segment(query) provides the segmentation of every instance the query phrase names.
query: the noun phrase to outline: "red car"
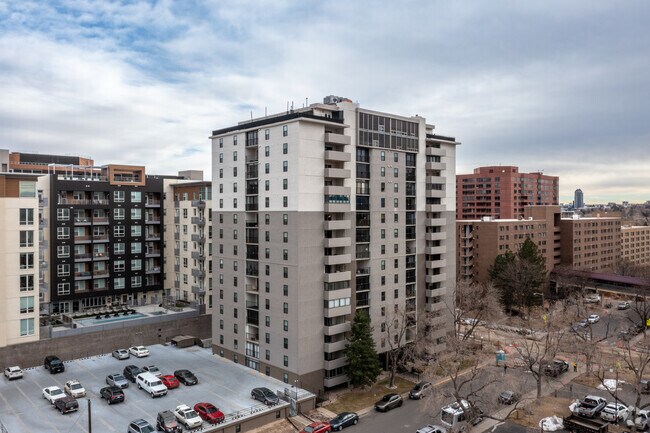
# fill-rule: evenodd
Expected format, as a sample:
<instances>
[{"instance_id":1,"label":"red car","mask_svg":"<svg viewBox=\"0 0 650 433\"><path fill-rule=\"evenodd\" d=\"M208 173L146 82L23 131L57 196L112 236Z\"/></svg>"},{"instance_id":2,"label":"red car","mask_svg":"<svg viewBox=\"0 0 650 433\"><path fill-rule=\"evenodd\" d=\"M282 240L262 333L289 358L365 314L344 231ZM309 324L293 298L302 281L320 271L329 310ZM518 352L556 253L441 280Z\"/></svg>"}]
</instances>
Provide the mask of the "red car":
<instances>
[{"instance_id":1,"label":"red car","mask_svg":"<svg viewBox=\"0 0 650 433\"><path fill-rule=\"evenodd\" d=\"M331 427L329 423L327 422L313 422L302 429L300 433L328 433L331 431Z\"/></svg>"},{"instance_id":2,"label":"red car","mask_svg":"<svg viewBox=\"0 0 650 433\"><path fill-rule=\"evenodd\" d=\"M177 378L173 375L165 375L160 377L161 382L169 389L175 388L179 387L180 383Z\"/></svg>"},{"instance_id":3,"label":"red car","mask_svg":"<svg viewBox=\"0 0 650 433\"><path fill-rule=\"evenodd\" d=\"M212 424L220 423L224 421L225 417L223 413L216 407L212 403L202 402L195 404L194 409L199 415L202 419Z\"/></svg>"}]
</instances>

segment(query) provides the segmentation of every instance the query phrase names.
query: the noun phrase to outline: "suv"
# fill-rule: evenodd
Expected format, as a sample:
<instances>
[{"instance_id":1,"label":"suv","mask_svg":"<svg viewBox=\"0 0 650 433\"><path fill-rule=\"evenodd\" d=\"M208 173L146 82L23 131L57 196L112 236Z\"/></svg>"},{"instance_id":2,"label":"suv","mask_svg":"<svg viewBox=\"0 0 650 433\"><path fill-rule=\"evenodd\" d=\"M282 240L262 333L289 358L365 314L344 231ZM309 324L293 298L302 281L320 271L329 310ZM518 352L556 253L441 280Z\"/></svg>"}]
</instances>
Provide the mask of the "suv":
<instances>
[{"instance_id":1,"label":"suv","mask_svg":"<svg viewBox=\"0 0 650 433\"><path fill-rule=\"evenodd\" d=\"M279 403L279 397L269 389L265 387L258 387L251 390L251 397L256 400L260 401L267 405L274 405Z\"/></svg>"},{"instance_id":2,"label":"suv","mask_svg":"<svg viewBox=\"0 0 650 433\"><path fill-rule=\"evenodd\" d=\"M134 365L127 365L123 370L123 376L127 379L134 383L136 382L136 376L143 372L140 368Z\"/></svg>"},{"instance_id":3,"label":"suv","mask_svg":"<svg viewBox=\"0 0 650 433\"><path fill-rule=\"evenodd\" d=\"M116 403L122 402L126 399L124 393L121 388L113 385L114 386L110 386L104 387L100 389L100 396L107 401L109 405Z\"/></svg>"},{"instance_id":4,"label":"suv","mask_svg":"<svg viewBox=\"0 0 650 433\"><path fill-rule=\"evenodd\" d=\"M568 371L570 365L566 361L557 359L551 363L546 365L544 369L544 374L552 377L556 377Z\"/></svg>"},{"instance_id":5,"label":"suv","mask_svg":"<svg viewBox=\"0 0 650 433\"><path fill-rule=\"evenodd\" d=\"M156 424L156 428L158 431L162 431L166 433L181 433L181 428L177 421L175 416L172 411L168 410L158 412Z\"/></svg>"},{"instance_id":6,"label":"suv","mask_svg":"<svg viewBox=\"0 0 650 433\"><path fill-rule=\"evenodd\" d=\"M167 387L163 384L159 378L154 375L150 373L145 373L137 374L136 381L139 389L143 389L144 390L151 395L152 398L159 396L163 396L167 394Z\"/></svg>"},{"instance_id":7,"label":"suv","mask_svg":"<svg viewBox=\"0 0 650 433\"><path fill-rule=\"evenodd\" d=\"M56 400L54 403L55 408L61 412L61 414L65 414L70 412L77 411L79 407L77 400L71 396L66 396L66 397Z\"/></svg>"},{"instance_id":8,"label":"suv","mask_svg":"<svg viewBox=\"0 0 650 433\"><path fill-rule=\"evenodd\" d=\"M197 414L195 410L184 404L180 404L182 405L177 406L174 412L175 417L177 418L178 422L184 424L187 429L191 429L196 428L201 426L203 421L202 421L201 417Z\"/></svg>"},{"instance_id":9,"label":"suv","mask_svg":"<svg viewBox=\"0 0 650 433\"><path fill-rule=\"evenodd\" d=\"M128 428L127 433L155 433L153 426L143 419L136 419L129 424Z\"/></svg>"},{"instance_id":10,"label":"suv","mask_svg":"<svg viewBox=\"0 0 650 433\"><path fill-rule=\"evenodd\" d=\"M5 368L4 373L5 377L9 380L19 379L23 378L23 370L18 366L11 366L13 367L9 367Z\"/></svg>"},{"instance_id":11,"label":"suv","mask_svg":"<svg viewBox=\"0 0 650 433\"><path fill-rule=\"evenodd\" d=\"M84 387L83 387L78 380L73 379L66 382L64 388L64 392L75 398L80 398L86 396L86 391Z\"/></svg>"},{"instance_id":12,"label":"suv","mask_svg":"<svg viewBox=\"0 0 650 433\"><path fill-rule=\"evenodd\" d=\"M376 402L374 406L377 411L387 412L387 411L397 407L402 407L403 401L401 395L393 393L385 395L380 401Z\"/></svg>"},{"instance_id":13,"label":"suv","mask_svg":"<svg viewBox=\"0 0 650 433\"><path fill-rule=\"evenodd\" d=\"M420 399L432 392L432 384L427 381L421 381L415 385L413 389L409 393L409 399Z\"/></svg>"},{"instance_id":14,"label":"suv","mask_svg":"<svg viewBox=\"0 0 650 433\"><path fill-rule=\"evenodd\" d=\"M59 373L65 371L65 367L62 361L58 357L53 355L45 356L44 363L44 368L52 374Z\"/></svg>"}]
</instances>

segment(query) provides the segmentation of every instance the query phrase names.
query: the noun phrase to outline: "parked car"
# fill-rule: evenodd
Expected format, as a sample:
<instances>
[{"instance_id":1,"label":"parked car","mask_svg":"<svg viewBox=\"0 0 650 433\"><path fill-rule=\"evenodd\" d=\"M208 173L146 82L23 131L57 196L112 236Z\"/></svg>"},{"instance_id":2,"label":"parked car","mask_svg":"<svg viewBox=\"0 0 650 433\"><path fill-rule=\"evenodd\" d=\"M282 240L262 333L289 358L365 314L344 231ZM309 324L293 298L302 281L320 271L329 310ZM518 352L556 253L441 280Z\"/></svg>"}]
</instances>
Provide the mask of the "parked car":
<instances>
[{"instance_id":1,"label":"parked car","mask_svg":"<svg viewBox=\"0 0 650 433\"><path fill-rule=\"evenodd\" d=\"M519 393L509 390L501 393L498 397L498 399L499 403L504 404L510 405L516 403L522 397Z\"/></svg>"},{"instance_id":2,"label":"parked car","mask_svg":"<svg viewBox=\"0 0 650 433\"><path fill-rule=\"evenodd\" d=\"M18 366L11 366L13 367L9 367L5 368L4 372L4 376L9 380L19 379L23 378L23 370Z\"/></svg>"},{"instance_id":3,"label":"parked car","mask_svg":"<svg viewBox=\"0 0 650 433\"><path fill-rule=\"evenodd\" d=\"M117 359L120 360L130 359L130 354L128 350L126 349L117 349L112 352L112 356Z\"/></svg>"},{"instance_id":4,"label":"parked car","mask_svg":"<svg viewBox=\"0 0 650 433\"><path fill-rule=\"evenodd\" d=\"M636 427L637 430L645 430L648 428L650 421L650 411L648 410L641 410L637 412L633 422ZM629 420L628 423L629 425Z\"/></svg>"},{"instance_id":5,"label":"parked car","mask_svg":"<svg viewBox=\"0 0 650 433\"><path fill-rule=\"evenodd\" d=\"M128 428L127 433L154 433L155 431L152 425L143 419L136 419L130 423Z\"/></svg>"},{"instance_id":6,"label":"parked car","mask_svg":"<svg viewBox=\"0 0 650 433\"><path fill-rule=\"evenodd\" d=\"M568 371L569 365L565 360L556 359L551 363L547 364L544 368L544 374L552 377L556 377Z\"/></svg>"},{"instance_id":7,"label":"parked car","mask_svg":"<svg viewBox=\"0 0 650 433\"><path fill-rule=\"evenodd\" d=\"M579 327L584 327L588 326L589 323L587 319L583 319L579 321L578 324Z\"/></svg>"},{"instance_id":8,"label":"parked car","mask_svg":"<svg viewBox=\"0 0 650 433\"><path fill-rule=\"evenodd\" d=\"M269 389L265 387L258 387L251 390L251 396L252 398L261 402L267 405L274 405L279 403L279 397Z\"/></svg>"},{"instance_id":9,"label":"parked car","mask_svg":"<svg viewBox=\"0 0 650 433\"><path fill-rule=\"evenodd\" d=\"M190 371L185 369L180 369L182 370L177 370L174 372L174 376L182 383L189 386L198 384L198 380L194 374Z\"/></svg>"},{"instance_id":10,"label":"parked car","mask_svg":"<svg viewBox=\"0 0 650 433\"><path fill-rule=\"evenodd\" d=\"M59 373L65 371L65 367L62 361L58 357L53 355L45 356L44 363L44 368L52 374Z\"/></svg>"},{"instance_id":11,"label":"parked car","mask_svg":"<svg viewBox=\"0 0 650 433\"><path fill-rule=\"evenodd\" d=\"M330 433L331 427L328 422L324 422L318 421L320 422L313 422L303 428L299 433Z\"/></svg>"},{"instance_id":12,"label":"parked car","mask_svg":"<svg viewBox=\"0 0 650 433\"><path fill-rule=\"evenodd\" d=\"M149 356L149 351L146 347L142 346L133 346L129 348L130 355L131 354L139 358Z\"/></svg>"},{"instance_id":13,"label":"parked car","mask_svg":"<svg viewBox=\"0 0 650 433\"><path fill-rule=\"evenodd\" d=\"M109 405L116 403L123 402L125 399L125 395L121 388L117 386L111 385L113 386L108 386L100 389L100 394L101 398L105 399Z\"/></svg>"},{"instance_id":14,"label":"parked car","mask_svg":"<svg viewBox=\"0 0 650 433\"><path fill-rule=\"evenodd\" d=\"M169 410L165 410L157 413L156 430L165 432L166 433L180 433L182 430L180 425L179 425L173 412Z\"/></svg>"},{"instance_id":15,"label":"parked car","mask_svg":"<svg viewBox=\"0 0 650 433\"><path fill-rule=\"evenodd\" d=\"M176 377L172 375L164 375L159 377L162 383L169 389L178 388L180 385L180 383Z\"/></svg>"},{"instance_id":16,"label":"parked car","mask_svg":"<svg viewBox=\"0 0 650 433\"><path fill-rule=\"evenodd\" d=\"M42 392L43 397L51 403L49 404L54 404L56 400L66 397L66 393L57 386L51 386L43 389Z\"/></svg>"},{"instance_id":17,"label":"parked car","mask_svg":"<svg viewBox=\"0 0 650 433\"><path fill-rule=\"evenodd\" d=\"M143 372L148 372L158 377L162 376L162 373L158 367L154 365L149 365L151 366L144 366L142 369Z\"/></svg>"},{"instance_id":18,"label":"parked car","mask_svg":"<svg viewBox=\"0 0 650 433\"><path fill-rule=\"evenodd\" d=\"M584 300L586 304L587 303L600 303L601 301L601 296L597 294L589 294L591 295L586 295Z\"/></svg>"},{"instance_id":19,"label":"parked car","mask_svg":"<svg viewBox=\"0 0 650 433\"><path fill-rule=\"evenodd\" d=\"M330 420L329 423L333 431L340 431L344 428L352 425L356 425L359 421L359 417L357 413L351 412L344 412L339 414L335 417Z\"/></svg>"},{"instance_id":20,"label":"parked car","mask_svg":"<svg viewBox=\"0 0 650 433\"><path fill-rule=\"evenodd\" d=\"M607 403L606 399L598 396L588 395L583 398L576 407L574 413L580 416L588 418L594 418L599 415L602 410L606 407Z\"/></svg>"},{"instance_id":21,"label":"parked car","mask_svg":"<svg viewBox=\"0 0 650 433\"><path fill-rule=\"evenodd\" d=\"M626 420L629 414L629 410L625 405L618 403L608 403L601 413L601 419L611 422L617 423Z\"/></svg>"},{"instance_id":22,"label":"parked car","mask_svg":"<svg viewBox=\"0 0 650 433\"><path fill-rule=\"evenodd\" d=\"M588 319L587 319L590 324L594 324L598 322L600 319L599 315L595 314L593 314L589 316Z\"/></svg>"},{"instance_id":23,"label":"parked car","mask_svg":"<svg viewBox=\"0 0 650 433\"><path fill-rule=\"evenodd\" d=\"M143 372L142 371L139 367L138 367L134 365L127 365L123 370L123 374L125 378L129 380L133 383L135 383L137 375Z\"/></svg>"},{"instance_id":24,"label":"parked car","mask_svg":"<svg viewBox=\"0 0 650 433\"><path fill-rule=\"evenodd\" d=\"M640 393L643 394L650 394L650 379L641 379L639 383Z\"/></svg>"},{"instance_id":25,"label":"parked car","mask_svg":"<svg viewBox=\"0 0 650 433\"><path fill-rule=\"evenodd\" d=\"M394 408L402 406L403 402L401 395L393 393L385 395L382 399L375 403L375 410L385 412Z\"/></svg>"},{"instance_id":26,"label":"parked car","mask_svg":"<svg viewBox=\"0 0 650 433\"><path fill-rule=\"evenodd\" d=\"M427 425L417 430L416 433L446 433L447 429L441 426L435 425Z\"/></svg>"},{"instance_id":27,"label":"parked car","mask_svg":"<svg viewBox=\"0 0 650 433\"><path fill-rule=\"evenodd\" d=\"M121 374L118 373L114 374L107 375L105 381L107 385L115 386L121 388L121 389L130 387L129 386L129 381Z\"/></svg>"},{"instance_id":28,"label":"parked car","mask_svg":"<svg viewBox=\"0 0 650 433\"><path fill-rule=\"evenodd\" d=\"M194 409L202 419L212 424L220 423L224 421L225 417L223 413L217 407L210 403L206 402L201 402L194 405Z\"/></svg>"},{"instance_id":29,"label":"parked car","mask_svg":"<svg viewBox=\"0 0 650 433\"><path fill-rule=\"evenodd\" d=\"M623 301L618 303L617 308L619 310L625 310L630 308L630 303L627 301Z\"/></svg>"},{"instance_id":30,"label":"parked car","mask_svg":"<svg viewBox=\"0 0 650 433\"><path fill-rule=\"evenodd\" d=\"M86 396L86 391L84 387L83 387L78 380L73 379L66 382L64 386L64 391L71 396L75 398L80 398Z\"/></svg>"},{"instance_id":31,"label":"parked car","mask_svg":"<svg viewBox=\"0 0 650 433\"><path fill-rule=\"evenodd\" d=\"M432 389L432 384L427 381L422 381L417 383L414 387L409 393L409 399L420 399L427 395L431 393Z\"/></svg>"},{"instance_id":32,"label":"parked car","mask_svg":"<svg viewBox=\"0 0 650 433\"><path fill-rule=\"evenodd\" d=\"M61 412L61 414L68 414L66 413L77 411L79 407L77 400L73 397L68 395L60 399L57 399L54 404L55 408Z\"/></svg>"},{"instance_id":33,"label":"parked car","mask_svg":"<svg viewBox=\"0 0 650 433\"><path fill-rule=\"evenodd\" d=\"M191 429L199 427L202 425L202 420L195 410L184 404L181 404L174 409L174 414L177 419L179 423L183 424L187 429Z\"/></svg>"},{"instance_id":34,"label":"parked car","mask_svg":"<svg viewBox=\"0 0 650 433\"><path fill-rule=\"evenodd\" d=\"M152 374L150 373L144 372L137 375L136 380L139 389L141 389L150 394L152 398L166 395L168 390L166 386L164 386L160 379Z\"/></svg>"}]
</instances>

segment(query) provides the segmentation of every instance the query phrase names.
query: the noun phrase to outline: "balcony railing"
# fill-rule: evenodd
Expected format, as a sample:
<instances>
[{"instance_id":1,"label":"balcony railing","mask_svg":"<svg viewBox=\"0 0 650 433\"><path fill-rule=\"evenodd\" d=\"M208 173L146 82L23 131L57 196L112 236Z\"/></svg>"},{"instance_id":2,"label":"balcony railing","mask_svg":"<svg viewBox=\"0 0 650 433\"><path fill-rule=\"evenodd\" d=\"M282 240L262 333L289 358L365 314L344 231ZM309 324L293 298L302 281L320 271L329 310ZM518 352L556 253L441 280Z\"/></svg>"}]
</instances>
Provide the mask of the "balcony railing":
<instances>
[{"instance_id":1,"label":"balcony railing","mask_svg":"<svg viewBox=\"0 0 650 433\"><path fill-rule=\"evenodd\" d=\"M156 266L152 267L148 267L145 269L145 273L150 274L160 273L161 269L159 266Z\"/></svg>"},{"instance_id":2,"label":"balcony railing","mask_svg":"<svg viewBox=\"0 0 650 433\"><path fill-rule=\"evenodd\" d=\"M147 199L145 202L145 207L160 207L161 201L156 199Z\"/></svg>"}]
</instances>

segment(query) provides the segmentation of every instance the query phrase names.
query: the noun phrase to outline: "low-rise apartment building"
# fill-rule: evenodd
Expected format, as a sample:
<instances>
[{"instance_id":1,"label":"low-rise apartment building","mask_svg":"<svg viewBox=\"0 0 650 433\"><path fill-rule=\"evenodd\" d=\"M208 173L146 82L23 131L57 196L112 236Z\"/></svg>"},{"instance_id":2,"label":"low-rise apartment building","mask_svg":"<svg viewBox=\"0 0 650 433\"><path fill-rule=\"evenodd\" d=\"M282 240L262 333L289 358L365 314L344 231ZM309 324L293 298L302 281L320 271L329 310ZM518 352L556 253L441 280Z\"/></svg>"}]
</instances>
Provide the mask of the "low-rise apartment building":
<instances>
[{"instance_id":1,"label":"low-rise apartment building","mask_svg":"<svg viewBox=\"0 0 650 433\"><path fill-rule=\"evenodd\" d=\"M646 266L650 264L650 226L623 226L621 229L621 241L622 259L639 266Z\"/></svg>"}]
</instances>

